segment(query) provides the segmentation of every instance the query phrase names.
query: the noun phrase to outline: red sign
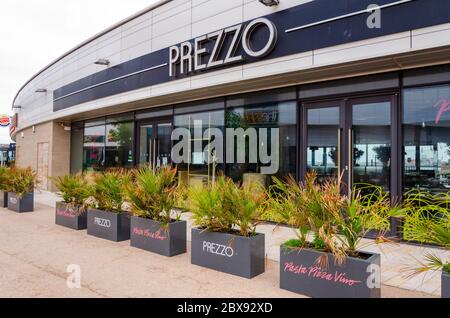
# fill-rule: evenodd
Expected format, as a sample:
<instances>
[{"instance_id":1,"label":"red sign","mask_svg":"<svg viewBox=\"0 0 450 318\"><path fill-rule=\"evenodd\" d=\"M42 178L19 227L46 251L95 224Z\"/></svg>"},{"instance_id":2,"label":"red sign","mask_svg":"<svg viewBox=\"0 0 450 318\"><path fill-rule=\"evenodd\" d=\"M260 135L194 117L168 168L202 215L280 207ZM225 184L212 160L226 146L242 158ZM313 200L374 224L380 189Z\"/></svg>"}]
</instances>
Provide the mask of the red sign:
<instances>
[{"instance_id":1,"label":"red sign","mask_svg":"<svg viewBox=\"0 0 450 318\"><path fill-rule=\"evenodd\" d=\"M7 115L0 115L0 126L3 127L7 127L11 125L11 117Z\"/></svg>"}]
</instances>

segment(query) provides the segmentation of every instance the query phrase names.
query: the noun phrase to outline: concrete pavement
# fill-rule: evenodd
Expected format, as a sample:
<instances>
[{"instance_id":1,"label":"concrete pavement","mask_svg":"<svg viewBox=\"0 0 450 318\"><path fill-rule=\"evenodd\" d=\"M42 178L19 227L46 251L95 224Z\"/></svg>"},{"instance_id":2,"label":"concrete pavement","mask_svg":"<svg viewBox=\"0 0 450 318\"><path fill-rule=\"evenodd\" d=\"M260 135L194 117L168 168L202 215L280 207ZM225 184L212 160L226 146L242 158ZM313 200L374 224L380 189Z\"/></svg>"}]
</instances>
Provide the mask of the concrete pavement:
<instances>
[{"instance_id":1,"label":"concrete pavement","mask_svg":"<svg viewBox=\"0 0 450 318\"><path fill-rule=\"evenodd\" d=\"M189 253L172 258L167 258L129 247L129 242L115 243L88 236L85 231L74 231L54 224L54 209L46 205L36 204L36 211L32 213L19 214L0 208L0 297L182 297L227 297L234 298L247 297L251 298L278 297L302 297L302 296L279 289L279 264L275 261L267 260L267 272L251 280L249 280L191 265ZM430 295L391 287L383 286L383 297L430 297ZM67 280L70 275L67 271L69 265L77 265L81 270L81 289L72 289L67 287Z\"/></svg>"}]
</instances>

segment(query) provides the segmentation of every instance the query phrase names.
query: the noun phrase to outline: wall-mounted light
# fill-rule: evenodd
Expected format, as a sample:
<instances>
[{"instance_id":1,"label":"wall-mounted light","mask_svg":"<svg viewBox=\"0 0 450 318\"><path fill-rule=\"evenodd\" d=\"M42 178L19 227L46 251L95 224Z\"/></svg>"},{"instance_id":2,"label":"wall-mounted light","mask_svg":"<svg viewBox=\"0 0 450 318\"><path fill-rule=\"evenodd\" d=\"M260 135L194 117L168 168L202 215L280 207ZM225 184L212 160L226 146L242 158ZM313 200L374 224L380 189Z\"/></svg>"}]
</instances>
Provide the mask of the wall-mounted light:
<instances>
[{"instance_id":1,"label":"wall-mounted light","mask_svg":"<svg viewBox=\"0 0 450 318\"><path fill-rule=\"evenodd\" d=\"M36 89L35 92L36 93L47 93L47 89L43 88L38 88L40 89Z\"/></svg>"},{"instance_id":2,"label":"wall-mounted light","mask_svg":"<svg viewBox=\"0 0 450 318\"><path fill-rule=\"evenodd\" d=\"M13 104L12 109L20 109L23 107L19 105L14 105Z\"/></svg>"},{"instance_id":3,"label":"wall-mounted light","mask_svg":"<svg viewBox=\"0 0 450 318\"><path fill-rule=\"evenodd\" d=\"M99 59L93 64L105 66L109 66L110 65L110 61L107 59Z\"/></svg>"},{"instance_id":4,"label":"wall-mounted light","mask_svg":"<svg viewBox=\"0 0 450 318\"><path fill-rule=\"evenodd\" d=\"M281 0L260 0L258 1L266 6L274 6L279 5L280 1Z\"/></svg>"}]
</instances>

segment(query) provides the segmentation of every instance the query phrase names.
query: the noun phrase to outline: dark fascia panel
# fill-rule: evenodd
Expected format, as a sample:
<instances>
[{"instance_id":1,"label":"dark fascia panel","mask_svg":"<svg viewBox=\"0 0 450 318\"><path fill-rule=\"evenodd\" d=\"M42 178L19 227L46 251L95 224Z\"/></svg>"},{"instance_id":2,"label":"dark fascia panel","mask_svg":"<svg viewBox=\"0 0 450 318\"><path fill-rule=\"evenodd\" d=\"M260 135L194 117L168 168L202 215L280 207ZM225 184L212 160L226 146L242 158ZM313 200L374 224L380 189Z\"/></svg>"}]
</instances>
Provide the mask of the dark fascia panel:
<instances>
[{"instance_id":1,"label":"dark fascia panel","mask_svg":"<svg viewBox=\"0 0 450 318\"><path fill-rule=\"evenodd\" d=\"M334 95L351 94L360 92L396 88L400 87L400 78L398 72L390 72L392 73L379 74L339 80L310 84L302 86L299 91L299 95L300 99L314 98Z\"/></svg>"},{"instance_id":2,"label":"dark fascia panel","mask_svg":"<svg viewBox=\"0 0 450 318\"><path fill-rule=\"evenodd\" d=\"M450 64L445 65L441 65L430 67L425 68L415 69L404 71L403 78L403 86L410 86L427 85L439 83L450 82Z\"/></svg>"}]
</instances>

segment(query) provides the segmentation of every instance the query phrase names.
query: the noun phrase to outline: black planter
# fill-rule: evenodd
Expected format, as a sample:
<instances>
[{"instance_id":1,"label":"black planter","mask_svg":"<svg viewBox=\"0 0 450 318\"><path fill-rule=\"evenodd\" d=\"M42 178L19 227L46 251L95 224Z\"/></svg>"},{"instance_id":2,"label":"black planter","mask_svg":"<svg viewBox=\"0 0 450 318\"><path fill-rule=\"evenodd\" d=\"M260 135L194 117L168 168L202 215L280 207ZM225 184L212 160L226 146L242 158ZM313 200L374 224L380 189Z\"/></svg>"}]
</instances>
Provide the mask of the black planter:
<instances>
[{"instance_id":1,"label":"black planter","mask_svg":"<svg viewBox=\"0 0 450 318\"><path fill-rule=\"evenodd\" d=\"M192 248L191 263L197 265L250 279L265 272L265 237L263 233L249 238L231 234L204 231L200 229L192 228Z\"/></svg>"},{"instance_id":2,"label":"black planter","mask_svg":"<svg viewBox=\"0 0 450 318\"><path fill-rule=\"evenodd\" d=\"M7 208L8 206L8 192L4 191L0 191L0 207Z\"/></svg>"},{"instance_id":3,"label":"black planter","mask_svg":"<svg viewBox=\"0 0 450 318\"><path fill-rule=\"evenodd\" d=\"M376 275L377 281L381 282L380 263L380 255L376 254L360 254L365 258L356 258L348 257L345 263L341 266L335 264L333 255L328 253L328 267L325 269L320 269L316 262L318 258L324 254L314 250L308 249L304 249L300 250L281 247L280 258L280 288L311 297L324 298L379 298L381 295L381 289L374 286L369 286L368 281L373 282L375 281L371 275Z\"/></svg>"},{"instance_id":4,"label":"black planter","mask_svg":"<svg viewBox=\"0 0 450 318\"><path fill-rule=\"evenodd\" d=\"M131 217L131 233L130 231L131 246L151 252L170 257L178 255L186 252L186 237L187 223L184 221L171 222L166 229L161 228L161 223L153 220L136 217Z\"/></svg>"},{"instance_id":5,"label":"black planter","mask_svg":"<svg viewBox=\"0 0 450 318\"><path fill-rule=\"evenodd\" d=\"M442 272L441 287L441 297L444 298L450 298L450 274L445 272Z\"/></svg>"},{"instance_id":6,"label":"black planter","mask_svg":"<svg viewBox=\"0 0 450 318\"><path fill-rule=\"evenodd\" d=\"M88 209L87 218L87 234L97 237L116 242L125 241L130 239L130 216L126 213L116 213L98 210L96 209Z\"/></svg>"},{"instance_id":7,"label":"black planter","mask_svg":"<svg viewBox=\"0 0 450 318\"><path fill-rule=\"evenodd\" d=\"M34 211L34 193L30 192L21 197L20 197L15 193L9 192L8 195L8 209L19 213L30 212Z\"/></svg>"},{"instance_id":8,"label":"black planter","mask_svg":"<svg viewBox=\"0 0 450 318\"><path fill-rule=\"evenodd\" d=\"M72 206L68 207L68 204L64 202L57 202L55 212L55 224L76 230L83 230L87 228L87 215L86 210L78 206Z\"/></svg>"}]
</instances>

